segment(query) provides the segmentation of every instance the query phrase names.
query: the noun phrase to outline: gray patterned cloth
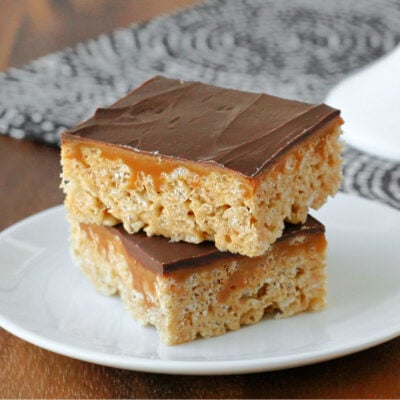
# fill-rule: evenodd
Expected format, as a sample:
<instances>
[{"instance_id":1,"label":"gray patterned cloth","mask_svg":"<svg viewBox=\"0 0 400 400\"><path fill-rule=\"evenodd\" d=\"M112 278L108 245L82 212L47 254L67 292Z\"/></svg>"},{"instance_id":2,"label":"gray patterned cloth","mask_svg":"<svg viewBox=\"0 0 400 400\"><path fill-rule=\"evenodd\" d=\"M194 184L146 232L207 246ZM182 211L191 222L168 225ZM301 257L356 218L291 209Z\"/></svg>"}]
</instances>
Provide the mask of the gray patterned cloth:
<instances>
[{"instance_id":1,"label":"gray patterned cloth","mask_svg":"<svg viewBox=\"0 0 400 400\"><path fill-rule=\"evenodd\" d=\"M13 137L38 140L51 145L58 145L61 132L90 115L96 107L108 105L151 76L157 74L188 80L198 80L223 86L252 91L263 91L279 96L313 102L321 102L332 86L354 71L392 50L400 41L400 0L360 0L355 2L344 0L211 0L178 13L158 18L150 22L125 28L39 59L21 68L13 68L0 75L0 131ZM349 147L345 152L345 161L343 191L356 193L368 198L375 199L400 209L400 164L368 155Z\"/></svg>"}]
</instances>

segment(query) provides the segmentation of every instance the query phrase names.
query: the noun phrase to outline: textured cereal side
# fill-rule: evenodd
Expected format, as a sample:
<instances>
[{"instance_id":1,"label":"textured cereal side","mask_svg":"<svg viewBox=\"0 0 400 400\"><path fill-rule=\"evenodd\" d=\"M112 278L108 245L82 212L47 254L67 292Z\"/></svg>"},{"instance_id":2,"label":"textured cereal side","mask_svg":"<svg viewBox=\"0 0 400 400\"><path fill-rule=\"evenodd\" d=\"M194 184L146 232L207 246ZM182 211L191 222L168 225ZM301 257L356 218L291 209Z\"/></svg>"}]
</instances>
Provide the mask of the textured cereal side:
<instances>
[{"instance_id":1,"label":"textured cereal side","mask_svg":"<svg viewBox=\"0 0 400 400\"><path fill-rule=\"evenodd\" d=\"M82 229L79 223L71 220L71 242L73 255L82 270L100 292L104 294L120 294L126 308L136 320L143 324L155 325L163 342L169 345L190 341L198 337L212 337L239 328L244 325L257 323L265 314L272 314L278 317L286 317L307 310L319 310L324 307L326 292L325 259L326 241L322 234L304 235L304 240L297 240L290 243L275 244L265 256L254 258L242 258L215 262L209 266L195 269L187 273L175 273L165 276L150 271L142 266L125 252L122 244L117 236L101 241L94 230Z\"/></svg>"}]
</instances>

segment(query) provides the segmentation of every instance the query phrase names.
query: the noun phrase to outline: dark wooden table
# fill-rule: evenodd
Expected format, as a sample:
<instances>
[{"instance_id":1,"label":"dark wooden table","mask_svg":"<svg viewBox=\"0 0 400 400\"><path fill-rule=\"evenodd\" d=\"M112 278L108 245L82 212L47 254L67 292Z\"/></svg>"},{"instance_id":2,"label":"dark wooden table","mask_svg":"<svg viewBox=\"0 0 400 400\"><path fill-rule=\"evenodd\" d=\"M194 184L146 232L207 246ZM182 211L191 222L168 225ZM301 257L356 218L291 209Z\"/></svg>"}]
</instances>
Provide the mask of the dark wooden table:
<instances>
[{"instance_id":1,"label":"dark wooden table","mask_svg":"<svg viewBox=\"0 0 400 400\"><path fill-rule=\"evenodd\" d=\"M127 371L90 364L52 353L30 344L0 329L0 398L7 398L185 398L394 398L400 398L400 338L368 350L332 361L295 369L246 375L195 377L164 375ZM135 21L144 20L179 7L194 4L196 0L145 0L141 1L109 0L0 0L0 69L21 65L34 58ZM59 189L59 150L39 144L0 136L0 230L27 216L62 202L63 197Z\"/></svg>"}]
</instances>

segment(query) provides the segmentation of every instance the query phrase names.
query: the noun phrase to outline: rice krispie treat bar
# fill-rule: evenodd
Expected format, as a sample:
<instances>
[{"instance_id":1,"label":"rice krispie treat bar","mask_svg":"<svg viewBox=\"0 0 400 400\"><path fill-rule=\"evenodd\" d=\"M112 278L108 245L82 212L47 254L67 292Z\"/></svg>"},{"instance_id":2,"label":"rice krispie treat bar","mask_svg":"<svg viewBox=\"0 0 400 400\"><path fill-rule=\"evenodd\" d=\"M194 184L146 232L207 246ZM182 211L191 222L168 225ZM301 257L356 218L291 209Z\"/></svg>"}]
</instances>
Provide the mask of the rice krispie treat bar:
<instances>
[{"instance_id":1,"label":"rice krispie treat bar","mask_svg":"<svg viewBox=\"0 0 400 400\"><path fill-rule=\"evenodd\" d=\"M156 76L108 108L98 109L93 117L62 135L63 190L66 194L66 206L71 216L79 222L113 226L122 223L127 232L134 233L142 229L149 235L162 235L175 241L193 242L213 241L219 250L251 256L261 256L282 233L285 222L300 223L305 221L309 207L317 209L338 190L341 180L341 145L338 139L342 122L338 111L325 105L315 105L283 99L263 94L249 93L207 85L197 82L185 82Z\"/></svg>"},{"instance_id":2,"label":"rice krispie treat bar","mask_svg":"<svg viewBox=\"0 0 400 400\"><path fill-rule=\"evenodd\" d=\"M134 318L144 324L151 324L156 327L163 342L169 345L190 341L198 337L209 337L219 335L231 330L237 330L243 325L258 323L265 313L285 317L307 310L319 310L325 306L326 284L325 268L326 256L326 241L324 235L324 226L310 216L304 225L288 225L283 234L262 256L252 258L218 251L210 241L196 245L183 242L172 243L160 236L148 237L143 233L129 234L120 226L110 227L81 223L71 219L71 235L72 253L83 271L101 293L109 295L119 293L126 307Z\"/></svg>"}]
</instances>

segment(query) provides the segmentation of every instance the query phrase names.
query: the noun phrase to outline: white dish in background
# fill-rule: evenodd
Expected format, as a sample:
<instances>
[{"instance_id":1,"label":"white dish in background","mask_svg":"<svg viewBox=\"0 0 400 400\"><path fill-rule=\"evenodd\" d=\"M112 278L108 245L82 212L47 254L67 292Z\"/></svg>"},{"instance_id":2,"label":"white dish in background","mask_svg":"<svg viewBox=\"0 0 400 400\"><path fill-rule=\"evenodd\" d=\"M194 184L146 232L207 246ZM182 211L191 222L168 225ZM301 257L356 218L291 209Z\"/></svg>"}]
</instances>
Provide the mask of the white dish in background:
<instances>
[{"instance_id":1,"label":"white dish in background","mask_svg":"<svg viewBox=\"0 0 400 400\"><path fill-rule=\"evenodd\" d=\"M319 212L314 214L326 224L329 244L328 270L329 282L328 308L322 312L301 314L288 319L276 320L267 319L254 326L249 326L222 336L171 347L161 344L154 328L139 326L124 310L118 297L106 297L98 294L70 260L64 209L60 206L44 211L18 223L0 233L0 325L17 336L46 349L75 358L109 366L135 370L176 374L222 374L264 371L304 365L341 356L379 344L400 334L400 213L383 205L340 193Z\"/></svg>"},{"instance_id":2,"label":"white dish in background","mask_svg":"<svg viewBox=\"0 0 400 400\"><path fill-rule=\"evenodd\" d=\"M367 152L395 160L400 162L400 45L395 50L346 79L331 90L325 101L329 105L341 109L345 121L344 130L344 140L350 144Z\"/></svg>"}]
</instances>

